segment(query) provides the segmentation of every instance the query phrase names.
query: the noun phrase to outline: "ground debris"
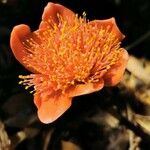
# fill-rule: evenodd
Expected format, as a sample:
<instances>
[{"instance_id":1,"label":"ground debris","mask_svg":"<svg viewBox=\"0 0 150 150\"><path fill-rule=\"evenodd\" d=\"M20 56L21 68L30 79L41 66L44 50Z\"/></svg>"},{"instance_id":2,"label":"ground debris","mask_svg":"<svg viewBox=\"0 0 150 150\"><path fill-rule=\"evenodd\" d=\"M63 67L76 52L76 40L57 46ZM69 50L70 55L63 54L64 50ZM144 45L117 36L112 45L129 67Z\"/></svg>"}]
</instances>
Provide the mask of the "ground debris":
<instances>
[{"instance_id":1,"label":"ground debris","mask_svg":"<svg viewBox=\"0 0 150 150\"><path fill-rule=\"evenodd\" d=\"M8 136L6 131L5 130L4 124L0 121L0 150L9 150L10 148L11 141L10 140Z\"/></svg>"}]
</instances>

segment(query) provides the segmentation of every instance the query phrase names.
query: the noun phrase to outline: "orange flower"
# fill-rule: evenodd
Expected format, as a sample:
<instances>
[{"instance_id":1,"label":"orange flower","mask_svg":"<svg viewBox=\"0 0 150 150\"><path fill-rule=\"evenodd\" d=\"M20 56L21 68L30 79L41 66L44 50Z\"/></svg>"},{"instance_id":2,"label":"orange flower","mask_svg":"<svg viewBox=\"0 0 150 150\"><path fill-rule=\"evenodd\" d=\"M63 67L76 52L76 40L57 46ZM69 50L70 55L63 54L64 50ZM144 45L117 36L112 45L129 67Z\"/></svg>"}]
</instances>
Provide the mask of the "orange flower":
<instances>
[{"instance_id":1,"label":"orange flower","mask_svg":"<svg viewBox=\"0 0 150 150\"><path fill-rule=\"evenodd\" d=\"M50 123L54 121L64 113L71 105L72 99L73 97L98 91L103 88L104 85L113 86L120 82L126 66L128 58L128 54L126 50L120 47L120 42L125 36L119 31L114 18L103 20L95 20L90 22L86 20L84 14L82 18L77 16L70 10L61 5L52 3L48 3L44 10L41 22L38 30L31 32L29 27L23 24L21 25L15 26L11 34L10 44L13 52L17 60L27 69L33 73L26 76L19 76L23 80L19 82L27 87L34 86L34 102L37 107L39 119L44 123Z\"/></svg>"}]
</instances>

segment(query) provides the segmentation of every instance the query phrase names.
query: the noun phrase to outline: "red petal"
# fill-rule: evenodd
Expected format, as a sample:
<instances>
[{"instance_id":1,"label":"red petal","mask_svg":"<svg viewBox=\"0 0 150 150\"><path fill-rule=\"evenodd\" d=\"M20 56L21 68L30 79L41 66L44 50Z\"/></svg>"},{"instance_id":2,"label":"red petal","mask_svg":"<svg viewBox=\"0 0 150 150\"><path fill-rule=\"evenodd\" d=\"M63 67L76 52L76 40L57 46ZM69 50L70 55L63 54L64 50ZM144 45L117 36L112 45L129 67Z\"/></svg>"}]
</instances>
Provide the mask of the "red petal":
<instances>
[{"instance_id":1,"label":"red petal","mask_svg":"<svg viewBox=\"0 0 150 150\"><path fill-rule=\"evenodd\" d=\"M113 86L119 83L121 80L127 64L128 60L128 54L126 50L124 49L123 48L120 54L117 62L115 62L117 63L113 65L111 69L110 67L110 71L109 69L108 72L105 74L103 80L104 78L105 85L109 86Z\"/></svg>"},{"instance_id":2,"label":"red petal","mask_svg":"<svg viewBox=\"0 0 150 150\"><path fill-rule=\"evenodd\" d=\"M51 19L56 23L58 23L58 17L57 15L59 14L68 21L71 22L72 22L72 20L75 15L72 11L65 7L59 4L56 4L49 2L45 8L42 16L42 21L39 28L42 29L46 28L46 27L50 25L46 22L50 19Z\"/></svg>"},{"instance_id":3,"label":"red petal","mask_svg":"<svg viewBox=\"0 0 150 150\"><path fill-rule=\"evenodd\" d=\"M42 95L40 96L41 95L36 95L35 100L35 102L38 107L38 116L41 122L45 123L47 123L45 124L50 123L54 121L58 118L71 106L71 102L72 98L70 98L65 95L57 95L49 97L49 96ZM37 97L38 96L40 97Z\"/></svg>"},{"instance_id":4,"label":"red petal","mask_svg":"<svg viewBox=\"0 0 150 150\"><path fill-rule=\"evenodd\" d=\"M92 93L98 91L102 89L104 85L104 81L102 80L98 81L100 82L95 83L91 83L81 84L71 88L66 91L68 94L66 94L70 97L73 97L87 94Z\"/></svg>"},{"instance_id":5,"label":"red petal","mask_svg":"<svg viewBox=\"0 0 150 150\"><path fill-rule=\"evenodd\" d=\"M27 69L32 72L36 72L35 70L29 67L23 62L23 58L27 55L26 51L22 42L32 34L29 27L27 25L21 24L22 25L15 26L12 31L11 34L10 41L10 45L13 53L17 60Z\"/></svg>"},{"instance_id":6,"label":"red petal","mask_svg":"<svg viewBox=\"0 0 150 150\"><path fill-rule=\"evenodd\" d=\"M95 20L90 22L90 24L100 26L98 27L102 27L107 28L107 26L110 26L110 30L116 35L119 41L120 41L125 37L121 32L118 27L116 23L115 18L112 17L112 18L104 20Z\"/></svg>"}]
</instances>

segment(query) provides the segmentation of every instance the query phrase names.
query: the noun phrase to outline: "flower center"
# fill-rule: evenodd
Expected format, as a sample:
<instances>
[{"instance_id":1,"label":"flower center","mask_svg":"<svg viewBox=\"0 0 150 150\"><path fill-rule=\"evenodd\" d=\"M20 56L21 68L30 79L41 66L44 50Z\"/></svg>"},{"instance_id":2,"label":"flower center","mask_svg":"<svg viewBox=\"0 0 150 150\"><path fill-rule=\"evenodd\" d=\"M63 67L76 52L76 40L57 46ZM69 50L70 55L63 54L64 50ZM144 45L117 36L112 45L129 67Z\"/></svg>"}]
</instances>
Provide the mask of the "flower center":
<instances>
[{"instance_id":1,"label":"flower center","mask_svg":"<svg viewBox=\"0 0 150 150\"><path fill-rule=\"evenodd\" d=\"M49 26L45 29L34 32L32 37L23 42L26 50L27 54L24 58L24 62L27 66L31 67L39 73L26 76L20 76L20 78L24 80L20 82L28 86L25 87L27 88L34 85L36 91L44 90L53 87L53 90L62 90L66 89L69 85L73 85L85 83L90 82L98 82L101 77L105 74L107 70L111 68L112 64L113 66L117 60L118 53L120 52L120 44L116 36L110 31L110 27L104 28L103 26L99 27L90 23L84 18L79 17L75 16L71 23L63 19L59 14L58 16L59 24L54 23L51 19L45 23Z\"/></svg>"}]
</instances>

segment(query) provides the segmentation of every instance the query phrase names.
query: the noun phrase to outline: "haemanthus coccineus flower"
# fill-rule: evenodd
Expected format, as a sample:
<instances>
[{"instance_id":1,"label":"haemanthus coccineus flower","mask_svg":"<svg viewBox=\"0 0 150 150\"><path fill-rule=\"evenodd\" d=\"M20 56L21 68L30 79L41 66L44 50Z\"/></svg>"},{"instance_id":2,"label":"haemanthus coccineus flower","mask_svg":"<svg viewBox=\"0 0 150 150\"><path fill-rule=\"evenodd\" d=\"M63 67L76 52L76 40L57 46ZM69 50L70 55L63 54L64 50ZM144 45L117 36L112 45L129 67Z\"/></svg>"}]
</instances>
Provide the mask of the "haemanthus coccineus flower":
<instances>
[{"instance_id":1,"label":"haemanthus coccineus flower","mask_svg":"<svg viewBox=\"0 0 150 150\"><path fill-rule=\"evenodd\" d=\"M31 32L29 27L23 24L15 26L11 34L10 44L13 52L17 60L27 69L33 73L26 76L19 76L22 80L20 83L24 84L28 88L33 85L34 89L34 102L37 107L39 119L44 123L50 123L54 121L66 111L71 106L72 98L77 96L94 92L102 89L104 85L109 86L114 86L121 80L128 60L128 54L126 50L120 47L120 42L125 36L119 31L114 18L103 20L86 21L85 16L82 18L77 16L70 10L61 5L52 3L48 3L44 10L41 23L38 30Z\"/></svg>"}]
</instances>

